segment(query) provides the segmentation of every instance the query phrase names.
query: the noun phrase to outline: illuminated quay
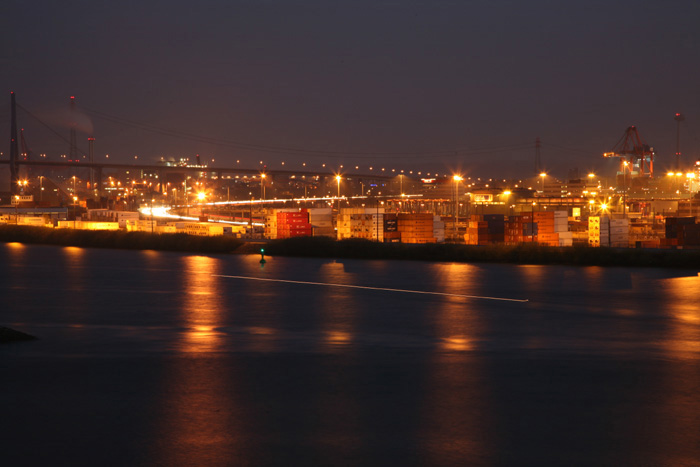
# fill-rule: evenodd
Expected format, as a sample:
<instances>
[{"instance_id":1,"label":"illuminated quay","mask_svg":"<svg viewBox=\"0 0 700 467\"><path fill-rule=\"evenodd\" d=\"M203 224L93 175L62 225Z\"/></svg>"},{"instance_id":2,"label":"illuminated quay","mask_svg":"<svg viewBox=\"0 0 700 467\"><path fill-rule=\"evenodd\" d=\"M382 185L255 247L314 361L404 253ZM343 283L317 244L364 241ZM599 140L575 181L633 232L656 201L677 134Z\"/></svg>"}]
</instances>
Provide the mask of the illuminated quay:
<instances>
[{"instance_id":1,"label":"illuminated quay","mask_svg":"<svg viewBox=\"0 0 700 467\"><path fill-rule=\"evenodd\" d=\"M700 217L700 201L693 202L699 187L700 163L691 170L666 173L654 179L633 178L626 174L608 178L591 173L579 179L561 180L544 172L532 178L516 180L472 178L464 174L439 174L370 167L328 172L213 167L183 161L177 164L160 163L151 165L36 161L20 163L23 172L12 192L5 195L0 210L0 223L62 228L143 231L155 233L186 233L196 235L231 235L241 238L270 239L308 235L338 238L364 238L375 241L415 243L453 242L479 245L533 243L550 246L576 245L659 248L700 246L700 237L695 219ZM295 211L306 228L284 229L277 219ZM682 225L680 236L676 225Z\"/></svg>"}]
</instances>

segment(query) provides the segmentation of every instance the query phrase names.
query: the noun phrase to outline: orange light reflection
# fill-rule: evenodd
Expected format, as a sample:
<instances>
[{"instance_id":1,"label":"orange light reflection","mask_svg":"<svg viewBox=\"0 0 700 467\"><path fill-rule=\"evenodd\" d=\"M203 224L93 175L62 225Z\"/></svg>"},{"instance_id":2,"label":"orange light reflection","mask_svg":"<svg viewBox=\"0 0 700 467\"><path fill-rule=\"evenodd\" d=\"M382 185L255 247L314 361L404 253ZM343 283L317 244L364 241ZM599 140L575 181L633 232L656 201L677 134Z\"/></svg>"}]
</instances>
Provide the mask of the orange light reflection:
<instances>
[{"instance_id":1,"label":"orange light reflection","mask_svg":"<svg viewBox=\"0 0 700 467\"><path fill-rule=\"evenodd\" d=\"M489 389L485 383L480 359L473 356L472 352L478 349L479 336L485 334L485 322L480 318L478 302L459 298L446 298L435 302L434 319L433 323L438 344L428 368L426 387L426 405L422 411L428 434L422 441L427 456L427 465L440 465L453 463L454 459L480 459L485 455L484 445L469 433L481 432L488 433L490 427L483 421L488 420L482 408L489 405L483 401L488 399ZM436 283L441 284L440 292L467 295L480 295L479 281L480 267L466 264L437 264L430 267L436 269ZM446 426L444 421L453 418L455 413L462 414L459 426Z\"/></svg>"},{"instance_id":2,"label":"orange light reflection","mask_svg":"<svg viewBox=\"0 0 700 467\"><path fill-rule=\"evenodd\" d=\"M206 352L215 351L221 344L224 335L214 329L221 325L221 318L223 313L222 302L221 279L213 275L219 273L220 267L219 260L214 258L201 256L188 256L183 258L184 262L184 298L182 312L187 329L178 349L184 352Z\"/></svg>"},{"instance_id":3,"label":"orange light reflection","mask_svg":"<svg viewBox=\"0 0 700 467\"><path fill-rule=\"evenodd\" d=\"M240 409L227 360L217 355L223 348L225 334L216 330L223 324L224 309L221 279L211 275L219 273L221 266L220 259L200 256L183 256L182 286L183 296L181 315L185 329L176 348L181 354L173 358L167 359L155 416L154 428L159 442L152 445L148 458L148 465L230 465L231 459L242 459L245 448L245 432L241 430Z\"/></svg>"},{"instance_id":4,"label":"orange light reflection","mask_svg":"<svg viewBox=\"0 0 700 467\"><path fill-rule=\"evenodd\" d=\"M670 336L665 341L665 348L668 353L677 358L700 358L700 308L697 303L700 296L700 276L684 277L670 279L662 282L662 286L667 295L664 301L667 311L673 318Z\"/></svg>"}]
</instances>

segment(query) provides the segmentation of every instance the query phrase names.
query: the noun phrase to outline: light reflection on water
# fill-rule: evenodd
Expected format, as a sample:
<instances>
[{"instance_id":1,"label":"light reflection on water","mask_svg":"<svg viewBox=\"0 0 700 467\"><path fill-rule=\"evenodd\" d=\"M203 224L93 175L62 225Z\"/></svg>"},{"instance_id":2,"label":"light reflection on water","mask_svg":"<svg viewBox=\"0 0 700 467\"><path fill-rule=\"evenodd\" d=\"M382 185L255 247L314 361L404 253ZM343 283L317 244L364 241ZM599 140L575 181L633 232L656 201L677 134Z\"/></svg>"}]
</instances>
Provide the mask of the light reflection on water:
<instances>
[{"instance_id":1,"label":"light reflection on water","mask_svg":"<svg viewBox=\"0 0 700 467\"><path fill-rule=\"evenodd\" d=\"M322 350L333 351L339 346L346 346L352 343L354 339L354 329L357 318L357 304L355 296L350 289L331 287L322 287L317 291L318 295L312 306L318 308L314 311L318 317L321 336L320 343ZM322 265L318 271L318 276L321 280L331 283L345 284L354 282L355 274L346 272L344 263L329 262ZM369 313L374 310L365 310Z\"/></svg>"},{"instance_id":2,"label":"light reflection on water","mask_svg":"<svg viewBox=\"0 0 700 467\"><path fill-rule=\"evenodd\" d=\"M221 279L215 276L221 272L221 259L202 256L182 256L182 305L180 310L185 329L181 334L181 339L177 348L181 353L195 355L194 360L174 360L165 368L158 416L154 427L159 442L154 444L149 455L158 465L230 465L231 460L241 458L243 446L235 416L237 403L231 382L228 377L229 370L223 360L206 358L207 353L222 351L227 335L215 329L222 325L226 312L223 302L223 293Z\"/></svg>"},{"instance_id":3,"label":"light reflection on water","mask_svg":"<svg viewBox=\"0 0 700 467\"><path fill-rule=\"evenodd\" d=\"M616 268L584 268L271 258L262 268L257 257L193 256L154 252L116 252L9 245L0 250L0 288L9 307L0 307L4 321L27 324L48 337L24 346L12 346L5 363L19 362L14 369L29 365L25 387L20 378L11 381L18 390L0 393L8 398L30 390L30 401L48 400L46 411L61 407L47 425L28 420L23 432L37 431L45 445L54 442L56 428L65 425L65 405L79 413L86 391L84 373L114 373L102 387L123 383L146 408L140 419L117 427L146 443L148 465L232 465L240 462L281 464L300 455L305 464L379 463L438 465L518 465L517 455L530 454L521 464L542 465L576 457L582 465L596 465L596 460L632 459L629 464L691 465L698 456L696 433L700 415L696 399L700 381L696 363L700 355L700 278L682 276L683 272ZM216 274L530 299L526 304L330 287L226 279ZM120 410L98 404L106 418L120 419ZM35 290L57 280L51 295L41 296ZM93 418L92 412L79 421L85 425ZM107 429L99 437L112 440Z\"/></svg>"},{"instance_id":4,"label":"light reflection on water","mask_svg":"<svg viewBox=\"0 0 700 467\"><path fill-rule=\"evenodd\" d=\"M455 464L464 459L484 462L485 450L481 439L489 437L490 426L482 415L484 398L487 398L487 388L474 382L483 380L485 376L480 366L470 359L468 354L455 358L455 353L471 352L478 348L478 338L487 332L487 324L480 310L478 301L458 298L451 298L435 302L434 317L435 333L438 345L426 369L427 375L425 402L421 410L422 423L427 427L425 436L421 442L427 465L440 465L446 462ZM477 285L482 271L480 267L466 264L439 264L434 267L441 293L478 295L482 292ZM481 433L481 437L476 437L475 433Z\"/></svg>"},{"instance_id":5,"label":"light reflection on water","mask_svg":"<svg viewBox=\"0 0 700 467\"><path fill-rule=\"evenodd\" d=\"M475 349L476 336L483 332L482 327L478 314L474 312L475 301L456 298L451 298L438 302L439 306L436 311L436 333L442 349L453 351L466 351ZM474 285L479 276L479 267L470 265L453 263L436 265L437 282L441 287L439 291L444 293L462 295L477 295Z\"/></svg>"},{"instance_id":6,"label":"light reflection on water","mask_svg":"<svg viewBox=\"0 0 700 467\"><path fill-rule=\"evenodd\" d=\"M182 288L183 298L181 312L186 329L180 347L181 352L208 352L215 351L222 346L223 333L216 332L215 328L221 325L226 311L223 306L222 299L223 293L221 279L215 275L220 274L220 260L216 258L200 256L186 256L182 258L183 263Z\"/></svg>"},{"instance_id":7,"label":"light reflection on water","mask_svg":"<svg viewBox=\"0 0 700 467\"><path fill-rule=\"evenodd\" d=\"M665 342L666 351L675 358L686 358L700 354L700 276L666 279L659 284L665 296L662 306L673 319L669 323L670 330Z\"/></svg>"}]
</instances>

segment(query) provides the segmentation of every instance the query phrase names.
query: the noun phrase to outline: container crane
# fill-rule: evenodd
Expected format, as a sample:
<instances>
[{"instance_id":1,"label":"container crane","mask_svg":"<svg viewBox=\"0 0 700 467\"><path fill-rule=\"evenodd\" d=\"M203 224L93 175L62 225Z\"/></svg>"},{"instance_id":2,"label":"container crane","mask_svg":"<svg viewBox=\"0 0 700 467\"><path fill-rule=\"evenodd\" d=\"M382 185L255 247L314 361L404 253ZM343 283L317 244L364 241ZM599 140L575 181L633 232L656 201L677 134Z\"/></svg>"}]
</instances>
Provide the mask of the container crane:
<instances>
[{"instance_id":1,"label":"container crane","mask_svg":"<svg viewBox=\"0 0 700 467\"><path fill-rule=\"evenodd\" d=\"M627 167L629 167L630 173L635 172L641 177L653 178L653 165L654 153L653 148L644 142L635 126L629 126L622 137L613 148L611 152L607 152L603 153L603 157L616 157L620 158L620 164L621 168L620 173L624 174Z\"/></svg>"}]
</instances>

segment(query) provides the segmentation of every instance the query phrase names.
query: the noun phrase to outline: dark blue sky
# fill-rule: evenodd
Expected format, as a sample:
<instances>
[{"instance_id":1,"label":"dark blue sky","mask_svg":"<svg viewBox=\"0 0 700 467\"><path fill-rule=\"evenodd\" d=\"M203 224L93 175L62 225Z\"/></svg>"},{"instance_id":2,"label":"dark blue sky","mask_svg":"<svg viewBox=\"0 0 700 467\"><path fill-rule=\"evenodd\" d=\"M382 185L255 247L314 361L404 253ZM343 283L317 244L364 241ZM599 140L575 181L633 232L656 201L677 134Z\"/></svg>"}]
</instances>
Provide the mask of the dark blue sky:
<instances>
[{"instance_id":1,"label":"dark blue sky","mask_svg":"<svg viewBox=\"0 0 700 467\"><path fill-rule=\"evenodd\" d=\"M685 161L700 158L700 1L575 2L549 1L217 1L187 2L178 1L68 2L6 0L1 21L0 105L9 110L9 90L16 91L19 103L68 137L57 116L73 94L82 107L128 121L123 125L92 115L97 155L109 153L112 160L154 160L162 156L193 156L196 152L220 165L254 165L263 159L269 167L318 166L322 164L446 172L455 169L478 176L530 176L534 170L534 138L542 138L542 158L548 170L562 177L574 166L584 171L614 168L599 156L615 144L629 125L636 125L646 141L657 149L657 166L661 171L673 161L676 133L675 112L683 112L687 119L680 128ZM44 129L22 111L20 117L33 152L67 153L67 144ZM0 115L1 152L9 153L9 111ZM186 139L163 134L173 131L195 135ZM261 147L294 148L298 151L270 150ZM143 124L169 131L145 131ZM79 135L84 150L86 134Z\"/></svg>"}]
</instances>

